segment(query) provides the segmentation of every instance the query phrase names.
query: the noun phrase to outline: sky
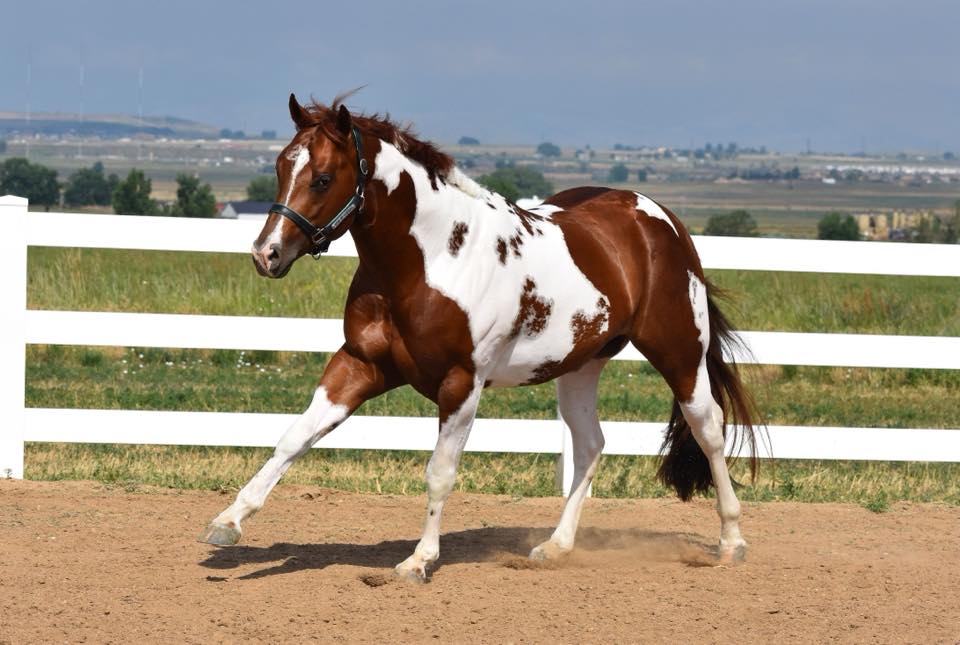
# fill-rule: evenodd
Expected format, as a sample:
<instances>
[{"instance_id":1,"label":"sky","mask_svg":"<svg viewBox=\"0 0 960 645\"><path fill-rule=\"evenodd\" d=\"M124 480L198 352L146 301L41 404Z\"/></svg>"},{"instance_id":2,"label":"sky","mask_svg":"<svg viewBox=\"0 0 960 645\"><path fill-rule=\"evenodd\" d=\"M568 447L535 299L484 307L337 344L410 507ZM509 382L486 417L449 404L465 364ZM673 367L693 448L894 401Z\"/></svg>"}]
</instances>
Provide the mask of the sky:
<instances>
[{"instance_id":1,"label":"sky","mask_svg":"<svg viewBox=\"0 0 960 645\"><path fill-rule=\"evenodd\" d=\"M423 137L449 143L466 134L490 143L536 143L546 140L570 146L649 145L700 146L709 141L794 151L810 146L818 151L960 150L960 3L955 0L831 0L706 0L561 2L556 0L462 2L278 0L253 2L103 0L99 1L0 0L0 22L8 25L0 42L0 110L23 111L27 101L27 65L31 69L30 101L33 112L79 112L81 104L80 67L84 68L83 106L85 113L138 113L138 69L144 69L143 114L181 117L254 133L273 128L284 136L293 132L285 105L290 92L327 101L342 90L367 86L347 104L354 110L388 112L398 120L413 122Z\"/></svg>"}]
</instances>

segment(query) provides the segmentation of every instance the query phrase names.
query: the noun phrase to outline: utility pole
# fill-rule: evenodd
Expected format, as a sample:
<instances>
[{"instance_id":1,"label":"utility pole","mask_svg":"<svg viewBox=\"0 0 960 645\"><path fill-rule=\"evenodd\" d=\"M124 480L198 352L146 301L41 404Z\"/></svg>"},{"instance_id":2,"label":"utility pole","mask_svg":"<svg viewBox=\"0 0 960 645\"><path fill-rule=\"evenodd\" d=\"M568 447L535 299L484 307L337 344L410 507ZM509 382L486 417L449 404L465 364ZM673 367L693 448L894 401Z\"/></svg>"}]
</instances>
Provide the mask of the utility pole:
<instances>
[{"instance_id":1,"label":"utility pole","mask_svg":"<svg viewBox=\"0 0 960 645\"><path fill-rule=\"evenodd\" d=\"M28 52L26 72L26 80L27 84L26 91L26 107L25 114L26 118L25 137L25 156L29 161L30 155L31 119L31 98L32 76L32 49L28 47Z\"/></svg>"},{"instance_id":2,"label":"utility pole","mask_svg":"<svg viewBox=\"0 0 960 645\"><path fill-rule=\"evenodd\" d=\"M85 64L81 63L80 67L79 86L79 117L78 140L78 158L83 158L83 140L84 134L83 130L85 113L84 112L84 94L85 72Z\"/></svg>"}]
</instances>

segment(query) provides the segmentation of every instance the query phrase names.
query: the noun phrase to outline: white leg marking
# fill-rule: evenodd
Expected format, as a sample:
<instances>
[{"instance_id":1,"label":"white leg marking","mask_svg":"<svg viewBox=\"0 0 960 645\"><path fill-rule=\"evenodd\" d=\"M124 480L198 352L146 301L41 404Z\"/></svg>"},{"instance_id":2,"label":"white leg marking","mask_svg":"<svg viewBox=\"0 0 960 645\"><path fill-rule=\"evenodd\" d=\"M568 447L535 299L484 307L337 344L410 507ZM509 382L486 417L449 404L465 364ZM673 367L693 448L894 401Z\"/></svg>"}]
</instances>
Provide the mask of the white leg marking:
<instances>
[{"instance_id":1,"label":"white leg marking","mask_svg":"<svg viewBox=\"0 0 960 645\"><path fill-rule=\"evenodd\" d=\"M559 556L572 550L583 504L591 482L595 474L604 444L604 440L598 418L596 405L597 387L601 372L607 361L603 359L592 361L576 372L563 375L556 380L559 410L564 422L570 427L574 454L574 475L571 493L566 502L558 525L548 541L534 548L529 556L534 559L543 560Z\"/></svg>"},{"instance_id":2,"label":"white leg marking","mask_svg":"<svg viewBox=\"0 0 960 645\"><path fill-rule=\"evenodd\" d=\"M457 467L474 420L477 408L483 388L483 379L477 379L474 388L458 410L448 417L441 428L437 443L426 470L426 480L428 492L427 515L421 539L412 555L396 566L396 573L401 577L421 581L426 580L426 568L439 558L439 538L441 517L444 504L455 484Z\"/></svg>"},{"instance_id":3,"label":"white leg marking","mask_svg":"<svg viewBox=\"0 0 960 645\"><path fill-rule=\"evenodd\" d=\"M736 549L747 546L738 529L741 509L730 479L724 455L723 414L711 392L706 363L706 355L710 340L707 294L705 284L689 271L690 300L695 324L700 333L699 339L703 348L694 390L690 400L680 404L681 410L698 444L708 459L717 494L717 508L721 523L720 547L722 555L733 555Z\"/></svg>"},{"instance_id":4,"label":"white leg marking","mask_svg":"<svg viewBox=\"0 0 960 645\"><path fill-rule=\"evenodd\" d=\"M679 238L679 234L673 222L661 206L646 196L635 192L637 199L636 209L645 213L649 216L666 222Z\"/></svg>"},{"instance_id":5,"label":"white leg marking","mask_svg":"<svg viewBox=\"0 0 960 645\"><path fill-rule=\"evenodd\" d=\"M322 386L317 389L309 407L282 436L273 455L253 478L241 489L234 503L215 518L214 524L220 524L240 531L241 522L252 515L262 507L269 493L296 459L306 452L321 438L334 428L348 416L349 411L346 406L332 403L327 396L326 388Z\"/></svg>"}]
</instances>

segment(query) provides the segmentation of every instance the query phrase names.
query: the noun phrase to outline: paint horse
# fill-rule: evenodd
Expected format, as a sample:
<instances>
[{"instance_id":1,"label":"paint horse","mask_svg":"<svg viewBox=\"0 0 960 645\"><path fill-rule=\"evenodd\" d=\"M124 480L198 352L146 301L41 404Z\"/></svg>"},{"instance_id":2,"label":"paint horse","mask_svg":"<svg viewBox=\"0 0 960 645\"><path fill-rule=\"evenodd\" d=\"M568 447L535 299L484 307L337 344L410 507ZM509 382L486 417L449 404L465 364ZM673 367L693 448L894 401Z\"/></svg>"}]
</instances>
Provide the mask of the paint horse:
<instances>
[{"instance_id":1,"label":"paint horse","mask_svg":"<svg viewBox=\"0 0 960 645\"><path fill-rule=\"evenodd\" d=\"M675 214L639 193L591 186L567 190L526 211L478 185L457 168L450 157L384 117L352 115L339 97L330 105L301 106L292 94L288 106L298 132L277 158L278 197L251 252L256 269L263 277L282 278L301 255L322 253L331 241L350 232L360 260L348 293L344 316L345 344L331 357L309 406L281 438L272 457L200 536L202 541L220 546L238 543L243 522L262 507L269 492L293 462L367 400L406 383L439 406L439 437L426 469L427 509L424 532L412 555L395 568L400 577L423 581L438 556L442 508L455 483L456 471L484 389L556 381L560 415L571 430L574 459L573 486L553 535L529 554L534 559L556 559L572 550L581 510L604 444L596 407L597 384L604 365L629 342L636 346L665 379L675 397L658 476L685 500L715 485L721 526L718 552L724 561L741 557L746 545L739 530L740 506L731 483L724 454L726 422L733 421L752 439L751 404L733 365L724 362L723 346L734 339L730 326L715 305L691 238Z\"/></svg>"}]
</instances>

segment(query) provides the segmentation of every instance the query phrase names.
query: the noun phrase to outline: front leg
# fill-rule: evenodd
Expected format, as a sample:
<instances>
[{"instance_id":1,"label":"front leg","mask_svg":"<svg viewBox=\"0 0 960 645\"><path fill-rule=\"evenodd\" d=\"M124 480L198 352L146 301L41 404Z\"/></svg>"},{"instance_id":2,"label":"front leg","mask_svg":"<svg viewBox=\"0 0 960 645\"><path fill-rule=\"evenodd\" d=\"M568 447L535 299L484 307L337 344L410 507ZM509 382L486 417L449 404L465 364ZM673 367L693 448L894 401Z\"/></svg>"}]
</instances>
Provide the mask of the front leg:
<instances>
[{"instance_id":1,"label":"front leg","mask_svg":"<svg viewBox=\"0 0 960 645\"><path fill-rule=\"evenodd\" d=\"M427 515L422 536L413 554L395 568L396 574L402 578L418 582L426 582L427 570L439 557L439 538L441 515L444 504L455 484L457 467L472 425L483 388L483 380L460 368L454 368L443 381L438 398L440 421L440 430L437 443L426 470L426 479L428 495Z\"/></svg>"},{"instance_id":2,"label":"front leg","mask_svg":"<svg viewBox=\"0 0 960 645\"><path fill-rule=\"evenodd\" d=\"M260 470L241 490L233 504L217 516L199 537L201 542L224 546L236 544L241 536L241 523L261 508L270 492L294 461L309 450L316 442L340 424L364 402L395 386L378 365L354 356L344 347L330 359L309 407L282 436L273 455Z\"/></svg>"}]
</instances>

